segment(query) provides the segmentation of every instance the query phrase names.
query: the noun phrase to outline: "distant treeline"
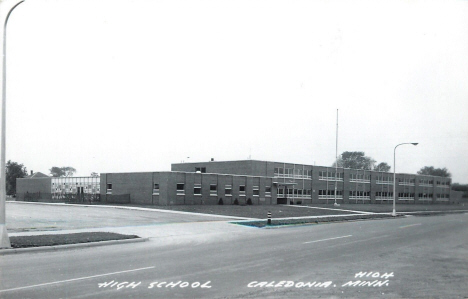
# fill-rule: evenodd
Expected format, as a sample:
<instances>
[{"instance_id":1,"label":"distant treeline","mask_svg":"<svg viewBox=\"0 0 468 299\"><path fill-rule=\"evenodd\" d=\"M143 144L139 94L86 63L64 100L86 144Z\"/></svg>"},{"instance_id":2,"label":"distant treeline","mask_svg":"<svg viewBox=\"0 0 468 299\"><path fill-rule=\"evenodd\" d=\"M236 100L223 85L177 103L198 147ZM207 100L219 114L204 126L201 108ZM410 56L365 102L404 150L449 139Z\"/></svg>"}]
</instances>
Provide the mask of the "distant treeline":
<instances>
[{"instance_id":1,"label":"distant treeline","mask_svg":"<svg viewBox=\"0 0 468 299\"><path fill-rule=\"evenodd\" d=\"M457 191L462 191L463 193L463 198L468 198L468 184L464 184L454 183L452 185L452 190Z\"/></svg>"}]
</instances>

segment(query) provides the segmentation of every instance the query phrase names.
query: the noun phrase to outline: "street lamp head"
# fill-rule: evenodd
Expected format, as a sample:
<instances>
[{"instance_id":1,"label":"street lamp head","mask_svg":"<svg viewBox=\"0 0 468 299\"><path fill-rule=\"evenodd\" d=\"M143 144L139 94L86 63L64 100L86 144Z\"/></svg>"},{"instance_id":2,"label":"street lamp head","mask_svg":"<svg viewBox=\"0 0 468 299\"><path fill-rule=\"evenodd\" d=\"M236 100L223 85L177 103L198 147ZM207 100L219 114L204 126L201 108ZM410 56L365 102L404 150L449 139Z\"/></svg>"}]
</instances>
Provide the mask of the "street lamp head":
<instances>
[{"instance_id":1,"label":"street lamp head","mask_svg":"<svg viewBox=\"0 0 468 299\"><path fill-rule=\"evenodd\" d=\"M413 144L415 146L419 145L417 144L419 143L410 143Z\"/></svg>"}]
</instances>

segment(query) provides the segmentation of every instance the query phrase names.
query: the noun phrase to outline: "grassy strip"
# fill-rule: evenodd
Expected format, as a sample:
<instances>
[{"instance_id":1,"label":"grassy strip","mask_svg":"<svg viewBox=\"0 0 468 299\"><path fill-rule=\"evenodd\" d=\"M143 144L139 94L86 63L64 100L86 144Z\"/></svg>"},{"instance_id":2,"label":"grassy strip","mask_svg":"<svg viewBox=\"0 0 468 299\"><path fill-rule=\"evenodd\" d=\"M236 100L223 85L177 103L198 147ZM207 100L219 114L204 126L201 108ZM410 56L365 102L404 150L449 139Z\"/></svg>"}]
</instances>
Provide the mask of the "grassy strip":
<instances>
[{"instance_id":1,"label":"grassy strip","mask_svg":"<svg viewBox=\"0 0 468 299\"><path fill-rule=\"evenodd\" d=\"M255 221L250 221L234 222L232 223L243 225L257 227L261 228L264 227L269 227L290 225L313 224L323 224L333 222L351 221L360 220L378 219L387 218L394 218L389 215L375 214L372 215L357 215L347 216L333 217L313 218L291 219L272 219L271 225L267 225L267 220ZM402 215L397 215L397 217L402 217Z\"/></svg>"},{"instance_id":2,"label":"grassy strip","mask_svg":"<svg viewBox=\"0 0 468 299\"><path fill-rule=\"evenodd\" d=\"M85 233L61 234L33 235L25 236L16 236L10 237L10 241L12 248L26 248L30 247L51 246L74 244L81 243L96 242L140 238L135 235L124 235L115 233L105 232L83 232Z\"/></svg>"}]
</instances>

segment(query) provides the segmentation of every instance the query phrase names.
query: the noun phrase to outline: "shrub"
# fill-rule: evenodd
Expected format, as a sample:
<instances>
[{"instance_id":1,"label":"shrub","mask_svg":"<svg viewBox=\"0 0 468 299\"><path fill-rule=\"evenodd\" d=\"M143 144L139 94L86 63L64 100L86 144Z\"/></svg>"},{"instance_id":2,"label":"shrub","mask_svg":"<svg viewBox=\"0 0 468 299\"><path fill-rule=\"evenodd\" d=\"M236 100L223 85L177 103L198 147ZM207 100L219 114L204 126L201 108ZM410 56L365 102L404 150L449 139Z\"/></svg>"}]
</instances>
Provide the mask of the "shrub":
<instances>
[{"instance_id":1,"label":"shrub","mask_svg":"<svg viewBox=\"0 0 468 299\"><path fill-rule=\"evenodd\" d=\"M238 199L237 198L235 199L233 204L235 205L239 205Z\"/></svg>"},{"instance_id":2,"label":"shrub","mask_svg":"<svg viewBox=\"0 0 468 299\"><path fill-rule=\"evenodd\" d=\"M248 205L252 205L252 200L249 198L248 197L247 204Z\"/></svg>"},{"instance_id":3,"label":"shrub","mask_svg":"<svg viewBox=\"0 0 468 299\"><path fill-rule=\"evenodd\" d=\"M224 203L223 204L223 200L221 197L218 202L218 205L223 205Z\"/></svg>"}]
</instances>

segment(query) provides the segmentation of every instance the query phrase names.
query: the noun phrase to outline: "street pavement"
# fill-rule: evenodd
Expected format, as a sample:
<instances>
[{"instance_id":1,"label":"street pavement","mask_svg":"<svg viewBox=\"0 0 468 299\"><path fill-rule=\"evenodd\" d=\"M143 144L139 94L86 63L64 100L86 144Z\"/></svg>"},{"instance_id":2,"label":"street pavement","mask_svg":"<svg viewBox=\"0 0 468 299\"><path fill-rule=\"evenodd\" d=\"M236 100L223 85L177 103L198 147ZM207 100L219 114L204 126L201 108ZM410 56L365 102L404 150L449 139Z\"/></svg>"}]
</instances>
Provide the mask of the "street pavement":
<instances>
[{"instance_id":1,"label":"street pavement","mask_svg":"<svg viewBox=\"0 0 468 299\"><path fill-rule=\"evenodd\" d=\"M232 224L225 219L214 221L199 220L190 222L156 223L106 227L121 232L136 233L149 238L148 242L69 250L0 256L0 298L368 298L466 298L468 293L468 214L423 217L411 216L403 218L261 229Z\"/></svg>"}]
</instances>

